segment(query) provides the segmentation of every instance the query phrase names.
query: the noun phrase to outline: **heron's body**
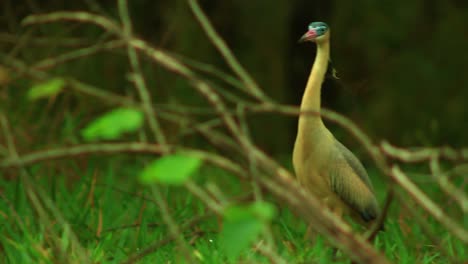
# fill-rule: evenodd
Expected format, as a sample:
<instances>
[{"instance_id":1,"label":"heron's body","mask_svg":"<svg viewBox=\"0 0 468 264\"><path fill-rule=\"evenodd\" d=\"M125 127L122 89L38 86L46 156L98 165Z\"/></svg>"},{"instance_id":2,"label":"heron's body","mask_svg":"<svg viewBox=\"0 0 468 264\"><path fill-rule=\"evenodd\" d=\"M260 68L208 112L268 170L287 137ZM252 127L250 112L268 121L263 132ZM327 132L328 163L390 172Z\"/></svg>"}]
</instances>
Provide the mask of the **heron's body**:
<instances>
[{"instance_id":1,"label":"heron's body","mask_svg":"<svg viewBox=\"0 0 468 264\"><path fill-rule=\"evenodd\" d=\"M373 221L379 215L379 210L372 186L366 171L354 154L338 141L334 137L324 124L320 116L311 112L320 113L321 88L328 65L330 50L328 26L321 22L314 22L309 26L309 30L300 40L310 40L317 43L317 53L304 93L301 104L301 112L309 112L309 114L301 114L299 118L297 135L293 152L293 164L296 175L302 186L315 195L327 206L338 215L348 214L365 222Z\"/></svg>"}]
</instances>

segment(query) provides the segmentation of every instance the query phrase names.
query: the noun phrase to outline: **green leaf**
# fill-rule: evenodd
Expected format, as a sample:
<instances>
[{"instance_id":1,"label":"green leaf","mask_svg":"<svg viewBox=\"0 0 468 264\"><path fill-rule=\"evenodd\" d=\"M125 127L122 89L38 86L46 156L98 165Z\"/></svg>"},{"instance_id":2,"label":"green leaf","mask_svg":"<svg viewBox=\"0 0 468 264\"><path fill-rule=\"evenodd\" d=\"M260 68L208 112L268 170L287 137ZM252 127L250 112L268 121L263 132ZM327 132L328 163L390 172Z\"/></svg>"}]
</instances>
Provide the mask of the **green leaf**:
<instances>
[{"instance_id":1,"label":"green leaf","mask_svg":"<svg viewBox=\"0 0 468 264\"><path fill-rule=\"evenodd\" d=\"M64 88L65 84L66 83L64 79L60 78L54 78L52 79L51 79L33 86L28 92L28 98L31 100L36 100L38 99L51 97L57 94Z\"/></svg>"},{"instance_id":2,"label":"green leaf","mask_svg":"<svg viewBox=\"0 0 468 264\"><path fill-rule=\"evenodd\" d=\"M235 261L243 250L247 249L252 243L259 236L262 231L264 227L263 222L258 219L254 218L248 218L244 219L235 221L226 221L224 222L222 231L221 231L219 240L221 248L229 259Z\"/></svg>"},{"instance_id":3,"label":"green leaf","mask_svg":"<svg viewBox=\"0 0 468 264\"><path fill-rule=\"evenodd\" d=\"M220 246L230 260L235 260L238 258L242 251L247 249L258 237L266 227L269 221L273 218L276 213L275 207L271 204L264 202L257 202L246 206L233 206L226 209L224 213L224 220L223 229L220 234L219 240L220 242Z\"/></svg>"},{"instance_id":4,"label":"green leaf","mask_svg":"<svg viewBox=\"0 0 468 264\"><path fill-rule=\"evenodd\" d=\"M123 134L129 132L134 132L138 130L143 125L144 117L143 113L138 110L127 108L118 108L107 113L103 115L96 119L83 129L82 129L81 133L85 140L90 141L100 139L105 139L110 140L117 139Z\"/></svg>"},{"instance_id":5,"label":"green leaf","mask_svg":"<svg viewBox=\"0 0 468 264\"><path fill-rule=\"evenodd\" d=\"M276 209L274 205L266 202L256 202L251 205L250 209L260 220L267 221L271 221L276 214Z\"/></svg>"},{"instance_id":6,"label":"green leaf","mask_svg":"<svg viewBox=\"0 0 468 264\"><path fill-rule=\"evenodd\" d=\"M160 183L170 185L181 185L202 165L202 160L196 157L188 156L180 154L175 154L169 155L156 160L151 163L143 170L139 176L140 181L145 184Z\"/></svg>"}]
</instances>

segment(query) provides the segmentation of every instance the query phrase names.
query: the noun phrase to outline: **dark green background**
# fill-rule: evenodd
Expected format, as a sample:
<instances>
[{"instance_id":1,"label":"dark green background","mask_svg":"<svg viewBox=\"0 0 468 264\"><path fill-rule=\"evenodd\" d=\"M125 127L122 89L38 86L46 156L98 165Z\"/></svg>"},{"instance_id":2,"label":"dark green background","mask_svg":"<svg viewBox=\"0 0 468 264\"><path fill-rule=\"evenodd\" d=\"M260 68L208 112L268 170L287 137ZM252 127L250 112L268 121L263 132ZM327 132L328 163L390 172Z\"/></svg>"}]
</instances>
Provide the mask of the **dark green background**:
<instances>
[{"instance_id":1,"label":"dark green background","mask_svg":"<svg viewBox=\"0 0 468 264\"><path fill-rule=\"evenodd\" d=\"M322 97L325 106L351 118L376 140L386 139L395 144L405 146L448 145L458 147L467 145L468 110L465 106L468 100L468 10L466 1L409 1L403 0L381 1L287 1L200 1L215 27L264 91L278 102L298 105L315 53L315 45L308 43L298 45L297 40L305 31L310 21L324 21L330 25L332 32L332 62L338 72L339 80L328 78L324 85ZM106 38L102 31L93 26L74 23L57 23L25 28L18 25L25 15L60 10L88 10L118 19L115 1L100 1L98 5L84 1L6 1L2 2L0 49L2 55L20 59L31 65L47 57L70 51L75 47L55 43L44 45L28 42L23 46L19 45L22 36L29 33L32 39L39 37L80 37L89 45ZM223 60L208 40L191 13L186 1L153 1L131 0L130 5L135 31L140 36L157 47L207 63L229 71ZM88 121L109 108L95 100L82 96L62 96L53 102L31 103L23 99L25 92L36 80L13 71L14 80L0 89L0 105L13 117L13 122L27 134L34 132L35 136L43 134L44 142L57 142L57 133L50 134L50 129L55 129L72 140L65 130L79 129ZM125 77L129 69L124 50L119 50L81 59L47 70L47 74L72 76L101 88L121 94L135 96L135 92ZM291 152L296 126L296 119L273 114L249 115L253 138L271 154L287 154ZM155 103L185 104L208 107L206 101L196 94L186 82L149 61L144 61L143 66ZM333 127L334 133L348 145L353 145L352 138L340 128ZM18 133L17 138L27 140L28 136ZM165 128L172 134L173 125ZM77 47L87 46L80 42ZM75 121L67 120L73 116Z\"/></svg>"}]
</instances>

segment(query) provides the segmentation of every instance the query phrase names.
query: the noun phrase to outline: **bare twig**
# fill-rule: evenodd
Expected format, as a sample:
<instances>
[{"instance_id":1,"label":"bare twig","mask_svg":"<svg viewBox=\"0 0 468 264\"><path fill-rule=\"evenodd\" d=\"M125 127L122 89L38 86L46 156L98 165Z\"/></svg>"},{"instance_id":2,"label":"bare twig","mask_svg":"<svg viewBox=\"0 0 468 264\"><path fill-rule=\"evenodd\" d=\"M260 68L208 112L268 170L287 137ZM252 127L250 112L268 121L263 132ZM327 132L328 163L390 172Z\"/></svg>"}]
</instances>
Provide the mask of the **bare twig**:
<instances>
[{"instance_id":1,"label":"bare twig","mask_svg":"<svg viewBox=\"0 0 468 264\"><path fill-rule=\"evenodd\" d=\"M216 31L213 27L200 7L196 0L188 0L191 9L204 31L207 35L211 41L221 54L229 66L240 78L250 93L262 102L269 101L268 97L264 95L263 91L261 90L253 79L248 73L242 66L236 58L225 42Z\"/></svg>"},{"instance_id":2,"label":"bare twig","mask_svg":"<svg viewBox=\"0 0 468 264\"><path fill-rule=\"evenodd\" d=\"M271 245L265 245L264 246L263 241L260 241L255 247L261 254L268 258L269 262L273 264L286 264L287 262L280 256L279 256L274 248L271 248Z\"/></svg>"},{"instance_id":3,"label":"bare twig","mask_svg":"<svg viewBox=\"0 0 468 264\"><path fill-rule=\"evenodd\" d=\"M115 40L104 43L101 43L88 47L77 49L71 51L60 55L56 57L50 57L43 60L39 62L32 66L32 69L37 70L42 70L51 68L63 63L78 59L92 55L105 50L112 50L121 47L125 45L125 41L121 40Z\"/></svg>"},{"instance_id":4,"label":"bare twig","mask_svg":"<svg viewBox=\"0 0 468 264\"><path fill-rule=\"evenodd\" d=\"M151 245L136 254L133 254L120 264L125 264L136 263L137 261L154 252L159 248L171 242L175 239L173 236L168 236L167 238L157 241ZM181 226L180 230L185 230L191 228L196 225L201 221L205 219L211 215L208 214L202 214L204 215L197 216L186 222Z\"/></svg>"},{"instance_id":5,"label":"bare twig","mask_svg":"<svg viewBox=\"0 0 468 264\"><path fill-rule=\"evenodd\" d=\"M49 23L61 21L73 21L85 23L89 23L97 25L111 32L116 33L120 33L121 31L120 27L116 23L105 17L87 12L68 12L65 11L61 12L55 12L47 14L30 15L23 20L22 23L23 26L27 26L37 24Z\"/></svg>"},{"instance_id":6,"label":"bare twig","mask_svg":"<svg viewBox=\"0 0 468 264\"><path fill-rule=\"evenodd\" d=\"M366 236L368 241L373 241L377 235L379 231L384 230L384 223L386 218L389 211L390 206L393 200L394 194L394 187L395 186L391 185L388 192L381 214L380 214L370 230L368 231Z\"/></svg>"},{"instance_id":7,"label":"bare twig","mask_svg":"<svg viewBox=\"0 0 468 264\"><path fill-rule=\"evenodd\" d=\"M0 161L0 167L24 166L40 161L86 154L132 152L136 153L165 154L176 149L191 155L198 155L203 159L227 170L244 179L248 170L260 185L273 194L276 198L285 202L297 212L306 221L313 224L317 231L329 238L354 260L364 263L385 263L389 262L361 237L353 234L349 226L324 207L316 197L311 196L300 187L291 174L255 146L249 137L244 120L234 118L235 112L230 109L224 100L234 102L241 110L240 118L246 111L278 113L295 116L300 115L320 115L350 132L367 151L380 170L391 179L414 199L414 201L441 223L446 229L467 244L468 234L455 220L450 218L401 171L397 165L389 166L389 159L395 159L406 162L429 162L437 182L448 195L460 204L462 211L467 212L467 197L444 177L439 177L442 173L438 165L439 158L457 161L468 161L468 149L457 150L450 148L429 148L410 150L395 147L386 142L375 144L372 139L350 120L332 111L324 110L320 112L302 112L296 107L282 105L274 103L267 97L241 65L208 20L196 0L188 0L193 13L210 40L245 87L239 84L236 78L208 68L208 72L256 98L261 103L250 103L227 97L227 91L216 89L207 81L201 78L177 56L153 47L144 41L133 36L126 0L119 0L119 11L123 23L122 27L109 18L85 12L60 12L43 15L30 16L22 22L26 25L69 20L94 24L115 35L127 45L127 53L133 72L133 79L139 95L141 103L111 93L114 103L135 105L144 111L154 136L158 141L158 145L142 143L123 143L99 144L75 146L66 149L54 149L50 153L40 152L27 154L17 158L11 157ZM164 135L160 129L142 71L137 51L141 53L166 69L186 79L210 104L210 115L216 115L216 126L224 125L230 135L217 131L211 126L204 126L190 121L193 130L204 136L211 144L219 149L232 152L239 158L235 161L203 151L167 145ZM178 239L179 247L186 251L185 241L181 237L178 227L170 217L167 206L158 189L153 189L165 219L171 230L172 238ZM219 213L223 206L208 196L203 190L190 181L185 187L201 200L213 211ZM53 66L71 59L79 58L80 54L92 54L99 46L63 55L49 61L45 60L38 66ZM103 99L107 96L106 92L90 87L76 85L75 90ZM47 74L21 64L20 69L36 77L45 78ZM267 255L274 256L273 248L268 247ZM199 68L195 62L186 62ZM182 109L181 114L186 113L188 109ZM150 253L153 249L144 253Z\"/></svg>"},{"instance_id":8,"label":"bare twig","mask_svg":"<svg viewBox=\"0 0 468 264\"><path fill-rule=\"evenodd\" d=\"M127 52L129 60L133 70L133 79L135 83L135 87L137 90L148 122L153 133L156 138L158 143L162 144L166 144L166 138L160 127L159 123L156 117L155 112L152 105L152 101L143 75L139 59L135 47L127 44ZM130 17L128 11L127 0L119 0L119 11L121 19L122 19L124 40L128 40L133 38L132 27Z\"/></svg>"},{"instance_id":9,"label":"bare twig","mask_svg":"<svg viewBox=\"0 0 468 264\"><path fill-rule=\"evenodd\" d=\"M430 240L443 254L453 260L452 254L448 252L447 248L443 247L441 238L436 234L434 232L431 226L418 211L413 209L409 204L408 206L406 195L403 195L399 192L395 192L395 196L397 200L408 214L409 214L408 218L409 218L413 221L417 222L425 234Z\"/></svg>"},{"instance_id":10,"label":"bare twig","mask_svg":"<svg viewBox=\"0 0 468 264\"><path fill-rule=\"evenodd\" d=\"M468 161L468 149L462 149L456 150L452 148L448 147L430 148L420 148L416 150L411 150L400 148L393 146L389 143L387 141L383 141L380 146L383 152L388 156L408 163L421 162L425 162L430 161L433 156L435 155L441 158L450 160L459 161Z\"/></svg>"},{"instance_id":11,"label":"bare twig","mask_svg":"<svg viewBox=\"0 0 468 264\"><path fill-rule=\"evenodd\" d=\"M431 176L438 184L443 191L458 204L464 214L468 213L468 199L466 195L461 188L459 189L453 184L449 180L447 174L442 173L439 162L439 158L435 153L431 159L429 163L431 171Z\"/></svg>"},{"instance_id":12,"label":"bare twig","mask_svg":"<svg viewBox=\"0 0 468 264\"><path fill-rule=\"evenodd\" d=\"M393 179L413 197L418 204L419 204L428 212L438 221L448 229L452 234L465 243L468 243L468 232L464 228L454 221L444 213L442 209L438 206L418 188L412 183L399 167L398 165L392 165L392 175Z\"/></svg>"},{"instance_id":13,"label":"bare twig","mask_svg":"<svg viewBox=\"0 0 468 264\"><path fill-rule=\"evenodd\" d=\"M128 106L139 107L139 105L131 99L120 95L103 90L89 84L84 83L73 78L65 78L68 87L77 92L84 94L89 95L101 100L106 103L124 105ZM7 65L12 68L17 72L18 77L22 77L25 75L41 81L52 77L47 73L28 66L22 61L4 56L1 56L2 61ZM58 65L51 61L49 65Z\"/></svg>"},{"instance_id":14,"label":"bare twig","mask_svg":"<svg viewBox=\"0 0 468 264\"><path fill-rule=\"evenodd\" d=\"M52 149L46 149L28 154L24 154L17 158L10 157L0 161L0 167L7 167L24 166L43 161L65 158L72 158L76 156L94 154L102 154L133 153L162 154L163 148L156 144L150 144L135 142L130 143L110 143L88 144Z\"/></svg>"},{"instance_id":15,"label":"bare twig","mask_svg":"<svg viewBox=\"0 0 468 264\"><path fill-rule=\"evenodd\" d=\"M61 46L72 47L79 47L87 45L89 45L91 41L87 41L79 38L57 38L39 37L35 36L28 42L33 45L47 46L53 43L53 44L57 44ZM18 35L3 32L1 33L0 34L0 42L9 43L15 44L18 43L20 37L16 36Z\"/></svg>"}]
</instances>

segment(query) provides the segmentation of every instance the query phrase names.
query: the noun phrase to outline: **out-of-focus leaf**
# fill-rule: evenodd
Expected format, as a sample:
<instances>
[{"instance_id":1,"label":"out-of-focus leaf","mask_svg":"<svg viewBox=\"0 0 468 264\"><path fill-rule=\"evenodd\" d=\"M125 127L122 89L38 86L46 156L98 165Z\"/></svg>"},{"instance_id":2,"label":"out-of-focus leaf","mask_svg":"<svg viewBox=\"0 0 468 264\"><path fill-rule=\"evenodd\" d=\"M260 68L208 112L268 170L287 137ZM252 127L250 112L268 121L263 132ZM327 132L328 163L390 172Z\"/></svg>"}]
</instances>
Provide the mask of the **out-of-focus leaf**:
<instances>
[{"instance_id":1,"label":"out-of-focus leaf","mask_svg":"<svg viewBox=\"0 0 468 264\"><path fill-rule=\"evenodd\" d=\"M202 163L201 159L195 157L178 154L168 155L154 161L147 166L141 173L139 177L140 181L145 184L159 183L171 185L180 185L184 183L192 174L198 170Z\"/></svg>"},{"instance_id":2,"label":"out-of-focus leaf","mask_svg":"<svg viewBox=\"0 0 468 264\"><path fill-rule=\"evenodd\" d=\"M258 202L245 206L233 206L226 209L224 213L224 219L223 230L221 231L219 241L222 249L230 260L236 260L243 250L247 249L266 227L268 223L274 216L276 211L274 206L265 202Z\"/></svg>"},{"instance_id":3,"label":"out-of-focus leaf","mask_svg":"<svg viewBox=\"0 0 468 264\"><path fill-rule=\"evenodd\" d=\"M36 100L38 99L51 97L61 92L61 91L65 85L65 80L61 78L55 78L51 79L33 86L28 92L28 98L31 100Z\"/></svg>"},{"instance_id":4,"label":"out-of-focus leaf","mask_svg":"<svg viewBox=\"0 0 468 264\"><path fill-rule=\"evenodd\" d=\"M108 140L117 139L123 134L129 132L134 132L138 130L143 124L144 116L142 112L138 110L127 108L120 108L111 111L99 117L92 122L81 131L82 136L89 141L100 139L106 139Z\"/></svg>"},{"instance_id":5,"label":"out-of-focus leaf","mask_svg":"<svg viewBox=\"0 0 468 264\"><path fill-rule=\"evenodd\" d=\"M255 202L257 203L253 203L250 207L250 209L255 215L255 216L261 220L266 221L271 221L276 214L276 208L272 204L265 202Z\"/></svg>"}]
</instances>

